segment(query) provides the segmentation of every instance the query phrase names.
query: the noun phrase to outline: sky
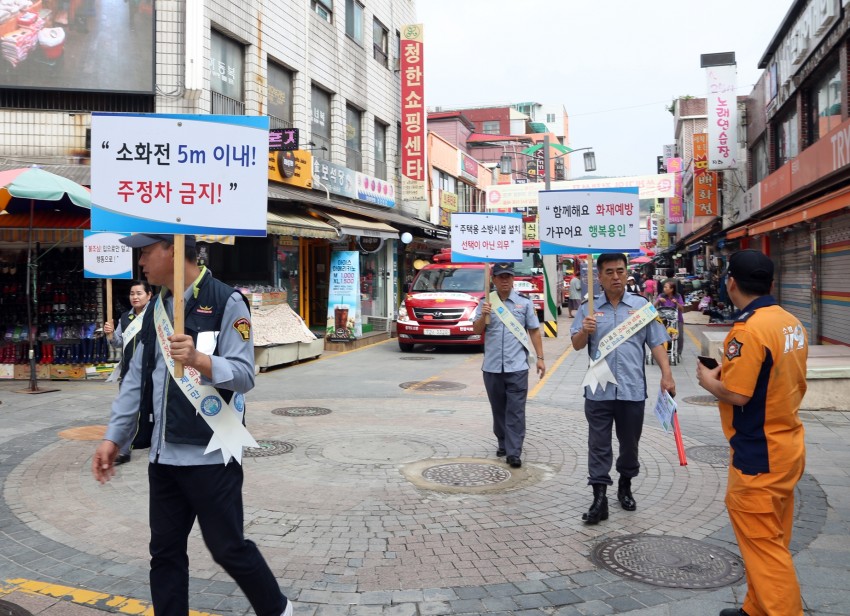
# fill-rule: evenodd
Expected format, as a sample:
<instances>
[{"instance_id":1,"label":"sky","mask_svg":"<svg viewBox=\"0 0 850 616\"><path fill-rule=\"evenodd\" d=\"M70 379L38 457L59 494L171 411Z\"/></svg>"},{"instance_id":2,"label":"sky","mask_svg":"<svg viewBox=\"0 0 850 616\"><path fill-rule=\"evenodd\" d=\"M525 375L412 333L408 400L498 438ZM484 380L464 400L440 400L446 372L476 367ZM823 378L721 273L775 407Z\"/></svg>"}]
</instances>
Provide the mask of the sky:
<instances>
[{"instance_id":1,"label":"sky","mask_svg":"<svg viewBox=\"0 0 850 616\"><path fill-rule=\"evenodd\" d=\"M569 146L573 148L592 147L596 154L597 176L620 176L656 174L656 159L665 144L675 143L673 117L665 108L678 96L706 97L705 69L700 68L700 54L735 51L739 95L748 95L761 75L758 64L791 5L793 0L713 0L709 1L611 0L416 0L417 22L424 24L425 99L428 107L490 106L527 101L562 104L569 115ZM584 175L580 153L572 156L573 178Z\"/></svg>"}]
</instances>

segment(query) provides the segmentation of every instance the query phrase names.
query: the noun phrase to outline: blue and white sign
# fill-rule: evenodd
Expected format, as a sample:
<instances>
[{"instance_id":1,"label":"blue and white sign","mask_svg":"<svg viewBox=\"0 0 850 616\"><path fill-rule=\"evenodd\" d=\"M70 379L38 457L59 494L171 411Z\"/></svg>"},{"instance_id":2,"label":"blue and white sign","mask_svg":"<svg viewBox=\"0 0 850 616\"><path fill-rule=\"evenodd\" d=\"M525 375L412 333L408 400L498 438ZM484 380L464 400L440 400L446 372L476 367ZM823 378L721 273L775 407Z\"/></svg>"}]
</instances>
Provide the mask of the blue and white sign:
<instances>
[{"instance_id":1,"label":"blue and white sign","mask_svg":"<svg viewBox=\"0 0 850 616\"><path fill-rule=\"evenodd\" d=\"M100 231L229 235L262 237L266 235L268 131L268 116L248 116L92 113L91 229Z\"/></svg>"},{"instance_id":2,"label":"blue and white sign","mask_svg":"<svg viewBox=\"0 0 850 616\"><path fill-rule=\"evenodd\" d=\"M451 240L452 262L497 262L522 261L523 219L520 213L455 213L451 214Z\"/></svg>"},{"instance_id":3,"label":"blue and white sign","mask_svg":"<svg viewBox=\"0 0 850 616\"><path fill-rule=\"evenodd\" d=\"M569 254L593 252L628 252L640 249L639 187L634 187L540 191L539 196L539 234L541 254Z\"/></svg>"},{"instance_id":4,"label":"blue and white sign","mask_svg":"<svg viewBox=\"0 0 850 616\"><path fill-rule=\"evenodd\" d=\"M128 236L128 233L96 232L85 230L83 244L84 278L132 279L132 249L119 242L120 238Z\"/></svg>"}]
</instances>

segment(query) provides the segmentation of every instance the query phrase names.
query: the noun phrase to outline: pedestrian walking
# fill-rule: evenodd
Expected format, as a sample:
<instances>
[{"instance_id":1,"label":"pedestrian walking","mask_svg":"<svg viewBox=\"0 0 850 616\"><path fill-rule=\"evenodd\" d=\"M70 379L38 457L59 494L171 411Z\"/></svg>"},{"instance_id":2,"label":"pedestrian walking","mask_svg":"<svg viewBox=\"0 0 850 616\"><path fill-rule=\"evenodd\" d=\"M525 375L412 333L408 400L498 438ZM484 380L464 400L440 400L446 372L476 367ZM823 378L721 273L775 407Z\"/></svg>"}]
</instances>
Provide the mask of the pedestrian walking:
<instances>
[{"instance_id":1,"label":"pedestrian walking","mask_svg":"<svg viewBox=\"0 0 850 616\"><path fill-rule=\"evenodd\" d=\"M641 291L640 287L636 281L635 277L632 274L627 277L626 291L633 294L640 295Z\"/></svg>"},{"instance_id":2,"label":"pedestrian walking","mask_svg":"<svg viewBox=\"0 0 850 616\"><path fill-rule=\"evenodd\" d=\"M613 484L610 474L613 460L612 427L616 429L619 446L616 469L619 474L617 497L623 510L634 511L637 505L632 492L632 479L638 475L640 468L638 456L647 395L644 346L648 346L661 371L660 387L675 396L675 386L665 345L669 340L666 330L655 318L655 312L644 297L626 292L627 257L620 253L604 253L598 257L596 266L602 292L594 301L594 313L589 315L587 301L583 302L571 327L573 349L580 350L588 346L591 359L606 362L615 381L596 384L595 376L584 388L585 414L588 424L588 483L593 489L593 502L582 518L589 525L608 519L607 487Z\"/></svg>"},{"instance_id":3,"label":"pedestrian walking","mask_svg":"<svg viewBox=\"0 0 850 616\"><path fill-rule=\"evenodd\" d=\"M678 337L676 342L677 346L676 352L680 361L684 343L684 301L680 293L678 293L675 279L669 279L664 282L662 290L655 301L656 308L669 308L676 311L676 318L678 333Z\"/></svg>"},{"instance_id":4,"label":"pedestrian walking","mask_svg":"<svg viewBox=\"0 0 850 616\"><path fill-rule=\"evenodd\" d=\"M532 301L520 295L513 289L514 271L512 263L496 263L492 271L496 290L479 303L473 324L474 334L484 335L483 377L493 417L493 431L497 439L497 457L505 456L508 465L516 469L522 465L521 455L526 431L525 413L528 388L529 362L533 357L539 379L545 375L545 366L539 321ZM485 324L485 315L490 315L490 324Z\"/></svg>"},{"instance_id":5,"label":"pedestrian walking","mask_svg":"<svg viewBox=\"0 0 850 616\"><path fill-rule=\"evenodd\" d=\"M657 292L657 281L652 277L648 277L644 282L643 288L644 290L644 295L650 302L654 302Z\"/></svg>"},{"instance_id":6,"label":"pedestrian walking","mask_svg":"<svg viewBox=\"0 0 850 616\"><path fill-rule=\"evenodd\" d=\"M720 611L721 616L801 616L803 612L800 589L789 547L791 541L794 509L794 491L805 467L804 427L799 417L799 408L807 388L806 380L808 347L806 330L797 318L779 306L770 294L774 271L773 262L759 250L742 250L730 256L726 285L730 301L741 311L725 339L723 365L712 369L697 363L698 383L719 400L721 424L732 451L725 502L745 566L748 589L741 609L729 608Z\"/></svg>"},{"instance_id":7,"label":"pedestrian walking","mask_svg":"<svg viewBox=\"0 0 850 616\"><path fill-rule=\"evenodd\" d=\"M572 318L578 309L582 299L582 286L581 279L577 271L570 281L569 288L569 316Z\"/></svg>"},{"instance_id":8,"label":"pedestrian walking","mask_svg":"<svg viewBox=\"0 0 850 616\"><path fill-rule=\"evenodd\" d=\"M119 384L126 373L135 350L145 311L152 296L152 289L146 281L133 281L130 288L129 297L131 308L120 316L117 328L113 326L112 321L106 321L103 326L103 331L110 345L117 348L122 348L121 362L117 368L119 372L118 380ZM129 462L131 458L131 449L132 443L129 443L121 449L115 461L116 466ZM130 325L135 321L135 325Z\"/></svg>"},{"instance_id":9,"label":"pedestrian walking","mask_svg":"<svg viewBox=\"0 0 850 616\"><path fill-rule=\"evenodd\" d=\"M95 452L92 463L93 476L103 484L115 474L115 460L120 448L133 440L139 420L153 414L148 473L150 490L149 503L151 569L149 586L156 616L185 616L189 609L189 581L188 536L196 518L212 557L239 585L258 616L290 616L293 610L255 544L244 538L242 493L243 467L221 451L205 452L213 436L217 443L227 442L244 427L238 422L225 430L210 418L224 410L221 421L240 415L244 409L243 394L254 387L254 356L249 307L243 295L214 278L208 269L197 266L194 236L185 237L185 264L174 263L173 235L135 235L119 240L126 245L142 249L139 263L149 283L164 287L144 317L140 341L112 407L112 413L104 439ZM167 335L173 315L174 267L185 268L185 334ZM201 384L175 377L167 357L201 373Z\"/></svg>"}]
</instances>

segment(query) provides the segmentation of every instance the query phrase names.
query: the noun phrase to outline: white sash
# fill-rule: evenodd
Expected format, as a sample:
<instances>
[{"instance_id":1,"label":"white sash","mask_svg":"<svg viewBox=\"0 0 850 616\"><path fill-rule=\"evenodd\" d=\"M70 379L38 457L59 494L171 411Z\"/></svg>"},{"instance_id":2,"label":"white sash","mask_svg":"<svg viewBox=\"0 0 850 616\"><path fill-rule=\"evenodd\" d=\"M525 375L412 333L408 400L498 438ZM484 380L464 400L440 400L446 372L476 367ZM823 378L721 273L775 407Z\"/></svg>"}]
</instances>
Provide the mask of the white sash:
<instances>
[{"instance_id":1,"label":"white sash","mask_svg":"<svg viewBox=\"0 0 850 616\"><path fill-rule=\"evenodd\" d=\"M524 345L527 350L529 355L529 365L532 364L530 357L536 355L536 351L533 347L529 339L527 331L519 322L501 300L497 292L490 292L489 301L496 315L510 332Z\"/></svg>"},{"instance_id":2,"label":"white sash","mask_svg":"<svg viewBox=\"0 0 850 616\"><path fill-rule=\"evenodd\" d=\"M605 357L657 317L657 310L652 304L647 303L600 340L596 353L592 360L581 386L589 386L592 392L596 391L597 386L601 386L604 391L609 383L618 384L607 363Z\"/></svg>"},{"instance_id":3,"label":"white sash","mask_svg":"<svg viewBox=\"0 0 850 616\"><path fill-rule=\"evenodd\" d=\"M174 375L174 363L167 338L175 332L164 308L162 297L159 297L155 307L154 318L157 340L172 379L176 382L182 392L214 432L204 454L220 450L225 466L232 456L241 465L242 447L259 447L242 422L245 407L243 394L235 392L229 404L225 403L217 390L209 385L201 384L201 373L189 366L184 366L184 377L178 380Z\"/></svg>"},{"instance_id":4,"label":"white sash","mask_svg":"<svg viewBox=\"0 0 850 616\"><path fill-rule=\"evenodd\" d=\"M126 348L129 343L138 333L141 329L144 315L150 302L143 308L142 312L135 316L130 322L127 329L122 332L122 351L126 351Z\"/></svg>"}]
</instances>

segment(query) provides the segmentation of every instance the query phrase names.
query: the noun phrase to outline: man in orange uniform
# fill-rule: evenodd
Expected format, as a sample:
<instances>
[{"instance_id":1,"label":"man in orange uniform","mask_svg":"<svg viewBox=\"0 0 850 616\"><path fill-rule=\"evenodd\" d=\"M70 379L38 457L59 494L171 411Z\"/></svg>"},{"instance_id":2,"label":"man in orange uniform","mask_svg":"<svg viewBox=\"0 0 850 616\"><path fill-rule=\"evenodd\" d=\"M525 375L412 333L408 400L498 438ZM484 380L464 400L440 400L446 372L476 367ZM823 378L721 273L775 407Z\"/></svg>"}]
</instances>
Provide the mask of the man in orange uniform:
<instances>
[{"instance_id":1,"label":"man in orange uniform","mask_svg":"<svg viewBox=\"0 0 850 616\"><path fill-rule=\"evenodd\" d=\"M770 293L774 270L773 262L759 250L743 250L731 255L726 284L730 299L740 312L724 342L723 366L710 369L700 363L697 367L697 378L701 386L718 398L723 430L730 444L732 454L725 502L745 565L748 589L742 609L728 608L721 611L720 616L803 616L800 590L789 547L792 533L795 487L803 472L805 464L804 428L797 413L806 390L806 365L808 350L806 331L797 318L780 307Z\"/></svg>"}]
</instances>

